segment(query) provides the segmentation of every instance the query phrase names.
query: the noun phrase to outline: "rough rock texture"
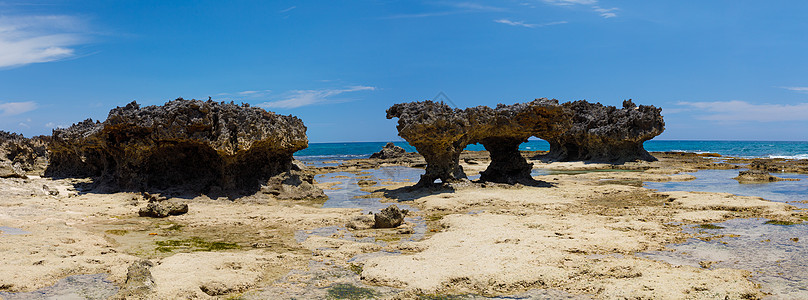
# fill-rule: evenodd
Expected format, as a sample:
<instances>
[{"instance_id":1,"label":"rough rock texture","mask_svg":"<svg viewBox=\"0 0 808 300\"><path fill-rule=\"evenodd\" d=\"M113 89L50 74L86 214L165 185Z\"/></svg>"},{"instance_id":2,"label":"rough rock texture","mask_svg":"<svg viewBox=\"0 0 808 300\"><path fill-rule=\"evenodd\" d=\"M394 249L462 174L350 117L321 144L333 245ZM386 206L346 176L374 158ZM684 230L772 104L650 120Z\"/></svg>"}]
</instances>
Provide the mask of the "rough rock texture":
<instances>
[{"instance_id":1,"label":"rough rock texture","mask_svg":"<svg viewBox=\"0 0 808 300\"><path fill-rule=\"evenodd\" d=\"M744 171L739 171L739 175L732 179L736 179L739 183L744 184L765 183L781 181L797 181L800 179L792 179L782 178L770 175L768 171L762 170L748 170Z\"/></svg>"},{"instance_id":2,"label":"rough rock texture","mask_svg":"<svg viewBox=\"0 0 808 300\"><path fill-rule=\"evenodd\" d=\"M31 172L41 172L47 164L47 151L46 146L50 137L43 136L39 136L31 138L26 138L19 134L0 131L0 178L11 177L25 178L26 173Z\"/></svg>"},{"instance_id":3,"label":"rough rock texture","mask_svg":"<svg viewBox=\"0 0 808 300\"><path fill-rule=\"evenodd\" d=\"M111 110L105 122L84 121L65 129L55 129L50 146L51 161L45 175L56 177L96 177L96 184L114 190L180 190L206 193L210 191L239 192L255 192L272 177L288 171L292 168L292 153L307 147L306 128L301 120L293 116L283 116L244 104L238 105L209 101L185 100L181 98L159 106L141 106L134 102Z\"/></svg>"},{"instance_id":4,"label":"rough rock texture","mask_svg":"<svg viewBox=\"0 0 808 300\"><path fill-rule=\"evenodd\" d=\"M126 280L123 286L119 292L114 298L117 299L145 299L153 290L155 286L154 280L150 271L150 270L154 265L150 260L138 260L128 267Z\"/></svg>"},{"instance_id":5,"label":"rough rock texture","mask_svg":"<svg viewBox=\"0 0 808 300\"><path fill-rule=\"evenodd\" d=\"M418 186L431 185L437 178L444 182L453 182L467 177L459 163L459 155L468 143L469 122L461 110L452 108L445 104L430 101L395 104L386 111L388 119L399 118L397 128L399 135L403 138L421 154L427 162L426 171L419 181Z\"/></svg>"},{"instance_id":6,"label":"rough rock texture","mask_svg":"<svg viewBox=\"0 0 808 300\"><path fill-rule=\"evenodd\" d=\"M657 160L643 148L643 142L651 139L664 131L664 123L661 113L661 108L644 105L637 106L630 100L624 101L622 109L581 100L562 104L564 108L572 117L572 128L559 134L536 135L550 143L550 151L544 158L555 161L591 161L616 163L639 160L650 161Z\"/></svg>"},{"instance_id":7,"label":"rough rock texture","mask_svg":"<svg viewBox=\"0 0 808 300\"><path fill-rule=\"evenodd\" d=\"M396 205L391 205L386 208L381 210L379 213L374 214L374 223L373 228L393 228L397 227L402 224L406 212L402 212Z\"/></svg>"},{"instance_id":8,"label":"rough rock texture","mask_svg":"<svg viewBox=\"0 0 808 300\"><path fill-rule=\"evenodd\" d=\"M166 201L160 201L152 202L148 203L146 207L139 209L139 216L144 217L162 218L167 217L173 215L180 215L184 214L188 212L188 205L184 203L180 203L175 201L168 200Z\"/></svg>"},{"instance_id":9,"label":"rough rock texture","mask_svg":"<svg viewBox=\"0 0 808 300\"><path fill-rule=\"evenodd\" d=\"M418 150L427 162L426 172L418 183L419 186L431 184L437 179L446 182L456 181L467 177L458 163L460 153L469 144L482 143L491 154L492 162L487 170L481 173L481 180L504 183L511 183L533 181L529 174L532 167L519 153L518 145L527 140L530 136L556 134L569 126L565 112L556 100L538 99L531 102L511 105L498 105L496 109L480 106L462 110L450 108L447 104L428 101L397 104L387 110L387 118L399 117L397 129L400 135Z\"/></svg>"},{"instance_id":10,"label":"rough rock texture","mask_svg":"<svg viewBox=\"0 0 808 300\"><path fill-rule=\"evenodd\" d=\"M403 156L407 153L403 148L395 145L391 142L388 142L380 151L375 153L371 154L370 159L387 159L398 158Z\"/></svg>"},{"instance_id":11,"label":"rough rock texture","mask_svg":"<svg viewBox=\"0 0 808 300\"><path fill-rule=\"evenodd\" d=\"M427 162L427 169L417 186L430 185L438 178L443 182L453 182L467 177L458 163L460 152L469 144L480 143L490 152L492 163L481 174L480 180L501 183L535 183L530 174L532 166L519 153L518 146L532 136L547 140L551 145L551 149L544 159L564 161L576 160L609 162L616 163L637 160L656 161L643 147L642 143L662 133L664 126L660 109L652 106L637 106L630 100L624 101L622 109L584 101L569 102L559 105L558 101L542 98L529 102L510 105L499 105L495 108L481 106L461 110L452 108L445 104L430 101L396 104L387 110L387 118L399 118L397 128L401 136L417 149Z\"/></svg>"}]
</instances>

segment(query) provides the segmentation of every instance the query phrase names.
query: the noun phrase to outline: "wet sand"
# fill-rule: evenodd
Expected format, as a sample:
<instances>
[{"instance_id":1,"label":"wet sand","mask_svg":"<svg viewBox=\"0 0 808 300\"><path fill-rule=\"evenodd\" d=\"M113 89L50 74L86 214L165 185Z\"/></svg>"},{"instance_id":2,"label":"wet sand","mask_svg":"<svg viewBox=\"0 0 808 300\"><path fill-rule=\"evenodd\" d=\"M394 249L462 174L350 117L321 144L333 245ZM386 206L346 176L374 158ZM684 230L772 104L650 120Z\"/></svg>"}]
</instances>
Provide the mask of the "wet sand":
<instances>
[{"instance_id":1,"label":"wet sand","mask_svg":"<svg viewBox=\"0 0 808 300\"><path fill-rule=\"evenodd\" d=\"M336 298L347 295L399 299L453 295L475 298L510 296L518 298L635 298L716 299L765 298L767 293L796 298L808 295L805 289L777 289L778 275L756 276L755 264L730 264L731 258L692 255L685 259L671 259L695 240L733 244L734 233L717 230L693 230L694 226L755 218L798 225L808 219L808 212L787 203L725 193L678 191L656 191L643 187L644 182L691 182L696 176L687 173L705 169L736 170L745 163L725 158L678 154L656 154L660 162L617 165L573 163L544 163L535 158L536 179L549 183L549 187L517 186L463 182L429 190L409 190L419 174L406 167L421 167L424 161L415 155L394 161L358 160L317 168L317 184L333 198L328 201L280 201L262 193L230 201L199 196L173 199L189 204L188 214L160 219L138 217L137 210L147 204L138 193L100 194L80 191L81 180L55 180L44 178L0 179L0 266L0 297L13 298L14 294L47 288L71 276L101 274L106 284L89 284L85 292L103 298L124 286L129 265L142 258L153 261L154 291L140 296L152 299L171 297L194 298ZM401 228L352 230L345 226L351 219L394 203L411 210ZM485 169L488 162L485 152L464 153L461 163L469 176ZM807 239L799 239L787 245L804 249ZM791 286L807 285L802 273ZM778 263L788 265L793 257L784 256Z\"/></svg>"}]
</instances>

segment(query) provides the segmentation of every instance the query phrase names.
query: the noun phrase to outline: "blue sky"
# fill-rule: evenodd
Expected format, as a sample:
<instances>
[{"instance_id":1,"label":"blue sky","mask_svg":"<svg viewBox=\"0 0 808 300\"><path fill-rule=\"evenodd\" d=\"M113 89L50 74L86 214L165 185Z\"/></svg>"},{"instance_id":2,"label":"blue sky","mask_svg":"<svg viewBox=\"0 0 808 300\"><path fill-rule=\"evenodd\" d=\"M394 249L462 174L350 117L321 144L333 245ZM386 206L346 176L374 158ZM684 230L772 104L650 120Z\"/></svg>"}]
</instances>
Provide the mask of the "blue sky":
<instances>
[{"instance_id":1,"label":"blue sky","mask_svg":"<svg viewBox=\"0 0 808 300\"><path fill-rule=\"evenodd\" d=\"M278 113L297 115L306 123L311 142L398 140L394 120L385 120L385 110L393 103L431 99L443 91L458 107L519 103L542 97L568 101L584 99L619 106L623 99L662 107L667 127L660 139L735 140L808 140L808 17L808 1L624 1L596 0L440 1L0 1L0 129L34 136L89 118L104 119L110 109L135 100L145 105L160 104L178 97L252 103Z\"/></svg>"}]
</instances>

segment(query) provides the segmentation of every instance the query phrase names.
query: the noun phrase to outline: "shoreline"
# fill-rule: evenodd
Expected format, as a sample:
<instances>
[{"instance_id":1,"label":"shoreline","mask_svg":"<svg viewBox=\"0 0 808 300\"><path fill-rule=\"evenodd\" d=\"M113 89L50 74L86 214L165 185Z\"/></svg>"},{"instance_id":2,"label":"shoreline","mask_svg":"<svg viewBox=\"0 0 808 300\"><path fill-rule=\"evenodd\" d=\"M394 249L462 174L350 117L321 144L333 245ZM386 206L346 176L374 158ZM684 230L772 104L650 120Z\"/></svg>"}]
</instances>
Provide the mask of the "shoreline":
<instances>
[{"instance_id":1,"label":"shoreline","mask_svg":"<svg viewBox=\"0 0 808 300\"><path fill-rule=\"evenodd\" d=\"M533 159L534 169L577 170L604 170L599 172L559 172L534 177L549 183L551 187L509 186L496 184L460 183L427 191L409 191L415 181L378 180L377 184L360 187L366 198L379 198L384 205L402 203L416 208L403 228L350 230L344 226L363 213L361 208L321 208L323 201L278 200L260 193L231 201L200 196L181 200L190 205L188 214L161 219L137 218L137 211L146 201L135 193L94 194L77 191L72 186L82 180L54 180L46 178L0 179L4 199L0 225L27 231L28 235L0 235L10 243L4 243L2 263L12 267L0 273L2 292L25 292L47 287L70 275L106 273L114 286L123 288L128 266L141 258L153 261L154 291L143 298L177 295L196 298L240 296L246 298L324 296L337 287L367 288L385 298L406 299L429 295L517 295L522 294L609 298L632 297L695 297L718 295L734 298L765 296L747 270L717 267L721 263L706 261L703 266L675 266L638 255L651 251L662 251L704 233L689 233L683 228L756 217L799 224L808 219L808 213L789 204L722 193L684 192L656 192L636 184L646 182L686 181L695 178L682 172L710 169L736 170L746 159L665 153L658 162L615 165L575 163L544 163ZM358 159L311 170L318 174L345 172L354 175L335 179L345 184L373 177L367 170L396 166L418 167L424 159L410 153L403 158L391 160ZM460 163L469 175L486 168L487 152L463 152ZM423 238L412 242L414 219L425 225ZM720 240L722 234L707 232L705 239ZM334 182L317 182L325 190L334 189ZM44 192L42 185L59 192L55 195ZM533 158L537 152L522 152Z\"/></svg>"}]
</instances>

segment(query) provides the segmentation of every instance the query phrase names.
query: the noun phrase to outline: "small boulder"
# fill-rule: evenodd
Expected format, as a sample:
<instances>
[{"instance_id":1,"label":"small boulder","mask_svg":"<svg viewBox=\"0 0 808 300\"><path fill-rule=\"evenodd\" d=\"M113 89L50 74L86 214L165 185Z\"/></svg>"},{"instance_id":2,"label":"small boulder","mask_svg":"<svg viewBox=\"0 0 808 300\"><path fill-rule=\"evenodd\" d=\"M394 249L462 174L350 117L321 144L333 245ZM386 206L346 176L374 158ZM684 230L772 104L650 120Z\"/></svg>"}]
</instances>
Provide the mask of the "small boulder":
<instances>
[{"instance_id":1,"label":"small boulder","mask_svg":"<svg viewBox=\"0 0 808 300\"><path fill-rule=\"evenodd\" d=\"M154 280L149 268L153 267L153 263L148 260L138 260L128 267L127 277L123 286L115 299L145 299L148 294L150 294L154 287Z\"/></svg>"},{"instance_id":2,"label":"small boulder","mask_svg":"<svg viewBox=\"0 0 808 300\"><path fill-rule=\"evenodd\" d=\"M347 228L355 230L362 230L366 229L373 228L375 223L374 219L367 215L363 215L361 216L357 216L351 219L346 225Z\"/></svg>"},{"instance_id":3,"label":"small boulder","mask_svg":"<svg viewBox=\"0 0 808 300\"><path fill-rule=\"evenodd\" d=\"M147 206L140 209L139 216L144 217L162 218L167 217L171 215L180 215L184 214L188 212L188 205L184 203L178 203L180 202L165 200L167 201L157 201L149 202Z\"/></svg>"},{"instance_id":4,"label":"small boulder","mask_svg":"<svg viewBox=\"0 0 808 300\"><path fill-rule=\"evenodd\" d=\"M390 205L390 206L382 210L378 213L374 214L374 223L373 228L393 228L397 227L402 224L406 210L404 212L400 210L396 205Z\"/></svg>"},{"instance_id":5,"label":"small boulder","mask_svg":"<svg viewBox=\"0 0 808 300\"><path fill-rule=\"evenodd\" d=\"M732 179L736 179L739 183L744 184L765 183L781 181L796 181L800 179L792 179L782 178L771 175L767 171L763 170L747 170L745 171L739 171L739 175Z\"/></svg>"},{"instance_id":6,"label":"small boulder","mask_svg":"<svg viewBox=\"0 0 808 300\"><path fill-rule=\"evenodd\" d=\"M6 161L0 161L0 178L17 178L26 179L28 178L18 163L13 163Z\"/></svg>"},{"instance_id":7,"label":"small boulder","mask_svg":"<svg viewBox=\"0 0 808 300\"><path fill-rule=\"evenodd\" d=\"M389 142L378 152L374 153L369 157L372 159L385 159L398 158L403 156L407 153L403 148L395 145L391 142Z\"/></svg>"}]
</instances>

